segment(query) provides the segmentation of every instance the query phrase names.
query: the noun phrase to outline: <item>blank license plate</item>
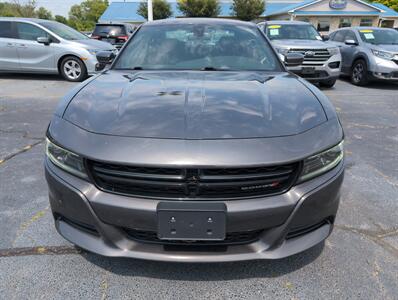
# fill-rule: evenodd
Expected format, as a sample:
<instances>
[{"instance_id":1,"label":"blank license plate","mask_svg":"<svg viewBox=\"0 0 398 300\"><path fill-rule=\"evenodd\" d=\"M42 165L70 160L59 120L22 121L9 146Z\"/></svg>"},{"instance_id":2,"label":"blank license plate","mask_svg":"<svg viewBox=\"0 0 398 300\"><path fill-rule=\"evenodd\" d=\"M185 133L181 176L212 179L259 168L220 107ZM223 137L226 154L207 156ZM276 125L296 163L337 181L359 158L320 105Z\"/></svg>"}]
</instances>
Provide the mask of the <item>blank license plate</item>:
<instances>
[{"instance_id":1,"label":"blank license plate","mask_svg":"<svg viewBox=\"0 0 398 300\"><path fill-rule=\"evenodd\" d=\"M158 222L158 238L165 240L225 240L226 214L226 206L222 203L212 203L208 204L196 203L176 203L160 202L157 208Z\"/></svg>"},{"instance_id":2,"label":"blank license plate","mask_svg":"<svg viewBox=\"0 0 398 300\"><path fill-rule=\"evenodd\" d=\"M315 72L315 68L311 67L304 67L302 70L302 74L308 74L306 75L310 74L314 74Z\"/></svg>"}]
</instances>

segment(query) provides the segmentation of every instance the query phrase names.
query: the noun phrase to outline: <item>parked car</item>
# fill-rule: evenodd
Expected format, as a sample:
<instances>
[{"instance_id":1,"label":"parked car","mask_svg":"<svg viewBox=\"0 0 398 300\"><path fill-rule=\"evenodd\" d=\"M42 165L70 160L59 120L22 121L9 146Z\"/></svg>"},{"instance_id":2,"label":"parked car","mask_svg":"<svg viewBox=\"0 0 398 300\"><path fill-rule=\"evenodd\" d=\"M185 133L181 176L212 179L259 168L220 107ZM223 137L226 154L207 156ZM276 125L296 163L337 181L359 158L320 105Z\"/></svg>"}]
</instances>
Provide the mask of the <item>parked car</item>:
<instances>
[{"instance_id":1,"label":"parked car","mask_svg":"<svg viewBox=\"0 0 398 300\"><path fill-rule=\"evenodd\" d=\"M288 66L289 70L312 82L318 83L322 86L332 88L340 74L341 56L338 48L324 40L313 26L309 23L297 21L269 21L260 23L260 27L263 29L277 51L282 54L291 53L300 53L305 56L303 64L299 66Z\"/></svg>"},{"instance_id":2,"label":"parked car","mask_svg":"<svg viewBox=\"0 0 398 300\"><path fill-rule=\"evenodd\" d=\"M113 45L117 48L120 49L129 38L135 30L135 26L131 24L127 23L97 23L91 37L91 38L107 42Z\"/></svg>"},{"instance_id":3,"label":"parked car","mask_svg":"<svg viewBox=\"0 0 398 300\"><path fill-rule=\"evenodd\" d=\"M398 32L393 29L373 27L353 27L349 28L344 28L331 33L330 40L339 47L342 55L342 74L350 76L352 83L356 85L364 85L373 80L398 81Z\"/></svg>"},{"instance_id":4,"label":"parked car","mask_svg":"<svg viewBox=\"0 0 398 300\"><path fill-rule=\"evenodd\" d=\"M61 74L66 80L73 81L82 81L95 72L95 68L98 62L95 54L100 51L113 51L116 49L107 43L91 40L86 36L75 30L61 23L53 21L37 19L11 18L0 18L0 71L7 72L41 73L56 74Z\"/></svg>"},{"instance_id":5,"label":"parked car","mask_svg":"<svg viewBox=\"0 0 398 300\"><path fill-rule=\"evenodd\" d=\"M343 131L333 106L324 94L312 84L286 70L266 37L255 24L233 20L190 18L153 21L142 25L128 41L116 58L108 53L98 53L98 61L114 60L109 69L83 83L61 101L47 130L45 169L52 212L58 232L68 240L84 249L106 256L118 256L167 261L192 262L208 262L282 258L305 250L323 241L331 233L338 206L344 168ZM284 59L287 64L302 64L303 55L295 53L287 53Z\"/></svg>"}]
</instances>

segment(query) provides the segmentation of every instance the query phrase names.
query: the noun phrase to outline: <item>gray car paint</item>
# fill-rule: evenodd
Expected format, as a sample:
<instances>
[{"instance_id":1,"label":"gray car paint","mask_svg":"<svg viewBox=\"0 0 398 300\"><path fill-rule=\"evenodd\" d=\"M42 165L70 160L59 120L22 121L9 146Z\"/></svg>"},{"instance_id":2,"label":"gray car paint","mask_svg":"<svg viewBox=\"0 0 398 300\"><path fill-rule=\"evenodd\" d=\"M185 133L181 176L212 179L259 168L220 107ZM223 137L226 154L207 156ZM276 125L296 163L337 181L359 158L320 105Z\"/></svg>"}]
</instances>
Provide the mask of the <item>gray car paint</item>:
<instances>
[{"instance_id":1,"label":"gray car paint","mask_svg":"<svg viewBox=\"0 0 398 300\"><path fill-rule=\"evenodd\" d=\"M118 71L110 69L81 84L62 99L48 128L48 135L55 143L88 159L129 165L175 167L253 167L297 162L338 144L345 136L332 104L316 87L284 70L280 72L191 72ZM125 236L121 227L156 230L158 200L118 195L102 191L90 181L73 176L58 168L46 159L45 166L51 204L57 230L68 240L86 249L106 256L120 256L169 261L212 262L285 257L309 248L325 239L331 232L339 201L341 183L343 179L344 163L323 175L294 186L288 191L280 195L236 200L218 199L227 206L227 231L266 229L258 241L247 245L229 246L226 252L201 252L165 251L162 246L135 242ZM306 235L285 241L287 231L318 222L330 217L331 222ZM73 227L60 216L93 226L100 236L93 235ZM214 22L236 22L241 25L255 26L237 21L214 20ZM171 20L158 23L183 22L187 20ZM209 20L196 19L191 22L213 22Z\"/></svg>"},{"instance_id":2,"label":"gray car paint","mask_svg":"<svg viewBox=\"0 0 398 300\"><path fill-rule=\"evenodd\" d=\"M372 53L372 49L376 50L387 51L398 54L398 45L375 45L364 42L359 35L358 30L393 30L393 29L374 27L347 27L335 31L331 33L331 42L340 48L340 51L342 55L342 73L346 75L350 75L352 66L354 62L358 59L362 59L366 61L368 69L372 76L374 72L381 72L385 73L394 72L398 71L398 64L389 64L385 66L381 63L376 63L374 54ZM334 40L334 36L338 31L343 31L350 32L352 37L353 35L358 45L346 45L344 41L342 42ZM346 40L351 38L346 38Z\"/></svg>"}]
</instances>

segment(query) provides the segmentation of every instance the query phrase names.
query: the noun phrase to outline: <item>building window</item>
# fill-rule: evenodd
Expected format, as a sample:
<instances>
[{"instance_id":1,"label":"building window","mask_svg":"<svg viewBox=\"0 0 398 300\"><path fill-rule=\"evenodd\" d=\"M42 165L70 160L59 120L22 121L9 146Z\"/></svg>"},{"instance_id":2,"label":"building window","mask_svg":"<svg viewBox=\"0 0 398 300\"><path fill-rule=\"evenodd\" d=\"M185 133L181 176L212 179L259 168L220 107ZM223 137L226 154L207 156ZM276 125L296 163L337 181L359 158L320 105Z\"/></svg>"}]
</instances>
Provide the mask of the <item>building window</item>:
<instances>
[{"instance_id":1,"label":"building window","mask_svg":"<svg viewBox=\"0 0 398 300\"><path fill-rule=\"evenodd\" d=\"M317 30L320 32L328 32L330 29L330 20L328 19L319 19L317 27Z\"/></svg>"},{"instance_id":2,"label":"building window","mask_svg":"<svg viewBox=\"0 0 398 300\"><path fill-rule=\"evenodd\" d=\"M339 28L347 27L351 27L351 19L347 18L342 18L340 19Z\"/></svg>"},{"instance_id":3,"label":"building window","mask_svg":"<svg viewBox=\"0 0 398 300\"><path fill-rule=\"evenodd\" d=\"M362 20L361 18L360 25L361 26L369 26L367 27L373 26L373 19L367 18L363 18Z\"/></svg>"}]
</instances>

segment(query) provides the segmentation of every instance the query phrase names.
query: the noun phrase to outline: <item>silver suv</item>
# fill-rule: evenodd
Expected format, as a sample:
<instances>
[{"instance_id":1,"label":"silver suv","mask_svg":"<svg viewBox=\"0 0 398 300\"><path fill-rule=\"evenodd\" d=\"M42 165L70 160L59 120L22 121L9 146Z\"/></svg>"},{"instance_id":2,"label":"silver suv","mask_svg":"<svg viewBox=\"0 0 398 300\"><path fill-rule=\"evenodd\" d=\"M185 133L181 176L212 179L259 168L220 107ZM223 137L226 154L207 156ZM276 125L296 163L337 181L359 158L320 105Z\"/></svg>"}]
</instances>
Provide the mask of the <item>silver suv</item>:
<instances>
[{"instance_id":1,"label":"silver suv","mask_svg":"<svg viewBox=\"0 0 398 300\"><path fill-rule=\"evenodd\" d=\"M341 56L338 48L332 44L330 44L322 38L313 26L309 23L297 21L270 21L259 23L259 25L271 41L274 47L280 54L284 55L288 53L300 53L304 55L304 61L302 65L291 67L287 66L289 70L301 76L309 81L318 83L322 86L332 88L340 74L341 60Z\"/></svg>"},{"instance_id":2,"label":"silver suv","mask_svg":"<svg viewBox=\"0 0 398 300\"><path fill-rule=\"evenodd\" d=\"M5 72L48 73L60 74L66 79L70 81L82 81L89 75L94 73L97 63L96 53L100 51L116 51L114 47L108 43L103 42L90 39L85 35L63 24L52 21L37 19L11 18L0 18L0 71Z\"/></svg>"},{"instance_id":3,"label":"silver suv","mask_svg":"<svg viewBox=\"0 0 398 300\"><path fill-rule=\"evenodd\" d=\"M398 32L392 29L373 27L354 27L337 30L330 35L330 40L339 47L342 55L342 73L350 76L352 83L356 85L364 85L373 80L377 80L398 81Z\"/></svg>"}]
</instances>

